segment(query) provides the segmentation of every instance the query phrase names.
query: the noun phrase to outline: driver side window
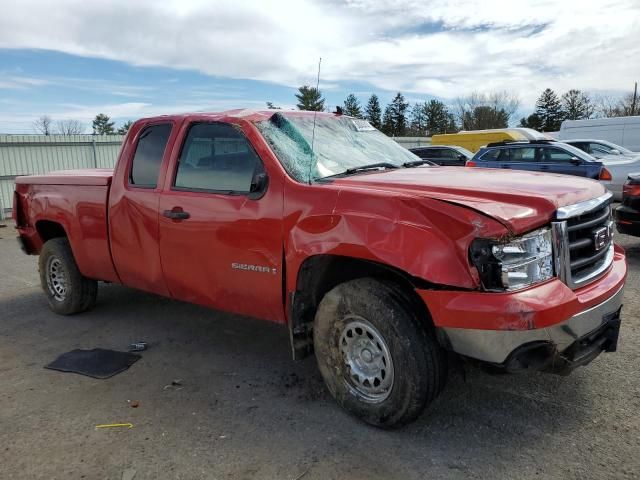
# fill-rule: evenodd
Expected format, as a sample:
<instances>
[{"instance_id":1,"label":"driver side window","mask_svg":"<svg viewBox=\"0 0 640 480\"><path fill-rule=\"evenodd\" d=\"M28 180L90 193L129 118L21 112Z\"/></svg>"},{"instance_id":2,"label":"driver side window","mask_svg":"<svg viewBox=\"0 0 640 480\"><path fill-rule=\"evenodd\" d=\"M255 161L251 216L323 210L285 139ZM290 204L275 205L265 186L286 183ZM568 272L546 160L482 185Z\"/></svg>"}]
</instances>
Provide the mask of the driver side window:
<instances>
[{"instance_id":1,"label":"driver side window","mask_svg":"<svg viewBox=\"0 0 640 480\"><path fill-rule=\"evenodd\" d=\"M174 182L174 189L179 190L207 191L222 193L249 193L256 174L264 172L264 168L260 159L244 135L232 125L220 123L198 123L191 126L183 145Z\"/></svg>"}]
</instances>

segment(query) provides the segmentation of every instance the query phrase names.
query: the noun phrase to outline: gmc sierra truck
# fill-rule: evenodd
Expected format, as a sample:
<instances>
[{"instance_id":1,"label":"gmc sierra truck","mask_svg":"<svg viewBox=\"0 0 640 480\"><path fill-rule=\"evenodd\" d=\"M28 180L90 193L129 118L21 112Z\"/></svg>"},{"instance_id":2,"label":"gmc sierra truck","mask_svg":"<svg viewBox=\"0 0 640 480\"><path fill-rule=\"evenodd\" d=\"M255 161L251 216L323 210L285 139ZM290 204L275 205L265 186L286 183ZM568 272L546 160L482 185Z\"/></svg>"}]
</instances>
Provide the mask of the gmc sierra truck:
<instances>
[{"instance_id":1,"label":"gmc sierra truck","mask_svg":"<svg viewBox=\"0 0 640 480\"><path fill-rule=\"evenodd\" d=\"M415 419L445 386L450 351L508 372L531 370L566 373L617 347L626 264L623 250L613 243L610 194L596 181L543 173L438 167L415 156L362 120L331 113L233 110L221 113L173 115L138 120L128 132L114 170L65 171L17 178L13 211L23 251L38 256L42 287L54 312L65 315L89 311L96 303L98 281L116 283L168 297L284 324L289 330L294 359L314 354L330 394L349 412L374 425L391 429Z\"/></svg>"}]
</instances>

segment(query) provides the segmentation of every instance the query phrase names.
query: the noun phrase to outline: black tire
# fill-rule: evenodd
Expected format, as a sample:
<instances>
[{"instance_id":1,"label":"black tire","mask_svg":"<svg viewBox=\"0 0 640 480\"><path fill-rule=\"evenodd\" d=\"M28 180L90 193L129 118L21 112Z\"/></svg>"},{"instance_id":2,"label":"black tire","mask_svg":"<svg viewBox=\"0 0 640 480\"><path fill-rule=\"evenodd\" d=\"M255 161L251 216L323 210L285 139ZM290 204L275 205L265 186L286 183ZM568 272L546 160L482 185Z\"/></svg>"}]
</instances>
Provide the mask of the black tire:
<instances>
[{"instance_id":1,"label":"black tire","mask_svg":"<svg viewBox=\"0 0 640 480\"><path fill-rule=\"evenodd\" d=\"M71 315L91 309L95 305L97 297L97 281L84 277L80 272L75 261L70 245L66 237L50 239L44 244L39 257L39 269L41 284L49 303L51 309L56 313L62 315Z\"/></svg>"},{"instance_id":2,"label":"black tire","mask_svg":"<svg viewBox=\"0 0 640 480\"><path fill-rule=\"evenodd\" d=\"M420 318L418 306L404 290L395 284L370 278L362 278L340 284L325 295L317 310L314 326L314 347L319 369L331 394L344 409L368 423L381 428L396 428L415 420L443 389L448 371L446 354L437 342L431 328ZM366 368L375 363L377 359L379 369L373 368L375 372L372 383L367 376L371 371ZM384 358L389 353L392 362L385 362ZM364 376L352 375L357 371L364 372ZM390 388L383 384L391 379Z\"/></svg>"}]
</instances>

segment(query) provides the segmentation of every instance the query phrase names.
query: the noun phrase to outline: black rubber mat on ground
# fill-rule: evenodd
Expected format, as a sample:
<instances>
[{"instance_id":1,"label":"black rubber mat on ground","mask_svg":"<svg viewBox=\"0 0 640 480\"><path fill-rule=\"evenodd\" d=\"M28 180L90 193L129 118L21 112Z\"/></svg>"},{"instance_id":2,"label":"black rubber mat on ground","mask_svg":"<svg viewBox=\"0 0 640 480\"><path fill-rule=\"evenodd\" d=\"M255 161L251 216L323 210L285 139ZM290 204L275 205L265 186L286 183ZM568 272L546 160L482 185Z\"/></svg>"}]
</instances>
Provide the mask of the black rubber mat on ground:
<instances>
[{"instance_id":1,"label":"black rubber mat on ground","mask_svg":"<svg viewBox=\"0 0 640 480\"><path fill-rule=\"evenodd\" d=\"M95 348L97 349L87 350L77 349L64 354L48 365L44 368L65 372L71 372L99 379L105 379L113 376L127 369L138 360L142 357L133 353Z\"/></svg>"}]
</instances>

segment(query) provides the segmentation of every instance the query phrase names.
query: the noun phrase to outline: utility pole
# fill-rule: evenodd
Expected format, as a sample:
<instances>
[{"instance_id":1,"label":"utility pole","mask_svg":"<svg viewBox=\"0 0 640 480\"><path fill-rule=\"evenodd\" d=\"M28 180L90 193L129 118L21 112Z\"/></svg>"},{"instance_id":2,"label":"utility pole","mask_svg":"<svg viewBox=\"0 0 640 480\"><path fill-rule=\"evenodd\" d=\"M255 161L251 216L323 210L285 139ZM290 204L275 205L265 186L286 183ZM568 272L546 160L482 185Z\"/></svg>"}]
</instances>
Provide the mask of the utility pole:
<instances>
[{"instance_id":1,"label":"utility pole","mask_svg":"<svg viewBox=\"0 0 640 480\"><path fill-rule=\"evenodd\" d=\"M638 84L639 83L635 82L634 92L632 100L631 109L631 116L635 115L635 110L637 98L637 90Z\"/></svg>"}]
</instances>

